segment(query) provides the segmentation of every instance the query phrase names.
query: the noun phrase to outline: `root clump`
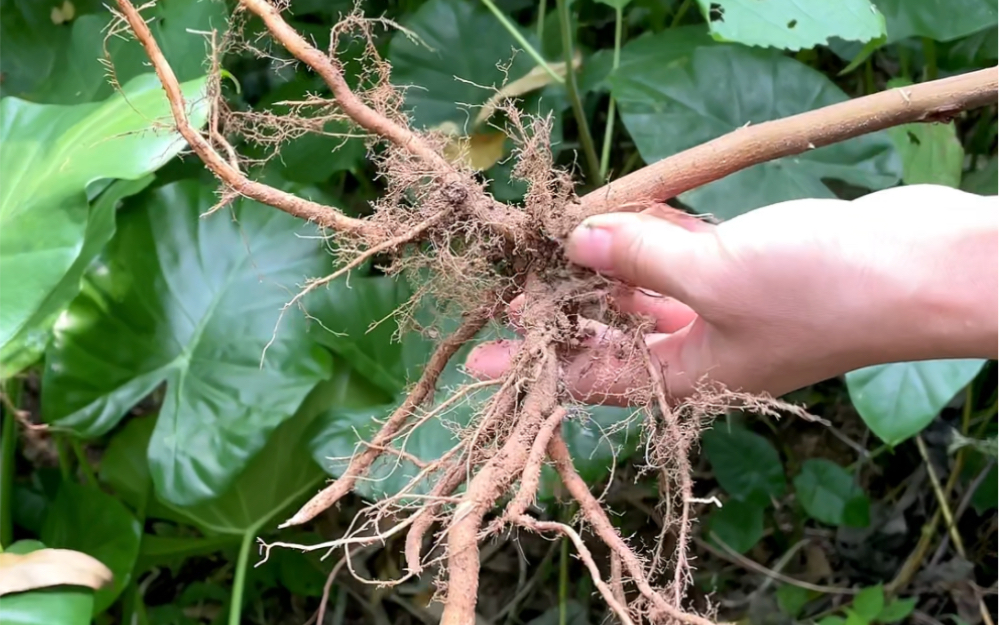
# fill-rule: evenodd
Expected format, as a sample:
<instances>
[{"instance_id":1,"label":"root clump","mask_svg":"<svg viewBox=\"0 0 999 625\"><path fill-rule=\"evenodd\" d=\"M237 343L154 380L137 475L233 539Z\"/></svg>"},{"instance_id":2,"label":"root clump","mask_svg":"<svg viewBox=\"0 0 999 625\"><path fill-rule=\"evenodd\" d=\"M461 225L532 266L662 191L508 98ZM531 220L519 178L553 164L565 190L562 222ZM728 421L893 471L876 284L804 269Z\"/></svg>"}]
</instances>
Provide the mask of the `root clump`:
<instances>
[{"instance_id":1,"label":"root clump","mask_svg":"<svg viewBox=\"0 0 999 625\"><path fill-rule=\"evenodd\" d=\"M708 385L680 404L669 395L660 366L645 346L646 320L618 312L611 294L619 285L567 263L562 253L562 240L586 212L575 195L572 177L554 165L550 149L551 119L524 116L511 101L498 105L504 129L515 144L513 176L527 183L527 193L519 207L495 201L478 173L444 157L448 136L412 129L402 109L402 94L388 82L389 65L378 56L370 36L374 23L355 12L334 29L330 51L318 51L287 25L276 6L265 0L241 0L237 15L262 19L274 40L323 79L332 94L289 104L288 115L229 111L219 98L218 71L209 90L211 110L209 129L203 133L190 126L175 78L137 10L126 0L118 0L121 17L145 48L170 97L177 129L222 182L221 203L242 194L314 222L334 232L339 270L310 282L288 305L299 304L308 293L377 258L383 271L413 281L417 295L399 314L402 326L410 322L407 312L426 299L463 322L440 341L418 381L371 441L361 444L339 477L281 526L304 524L346 496L382 455L412 462L419 471L396 495L369 505L342 538L318 545L267 545L343 551L348 566L352 550L405 533L406 579L439 564L445 578L439 586L446 625L471 625L475 620L480 560L478 544L485 538L515 528L570 539L608 605L622 623L656 622L707 625L712 621L683 609L691 571L687 557L693 493L688 459L707 420L735 405L777 410L787 407L766 398L736 396ZM674 554L665 558L662 543L649 558L642 555L612 526L606 509L575 470L560 428L576 411L565 377L582 344L597 346L587 367L617 371L628 381L627 400L644 413L647 469L661 477L668 528L675 534ZM241 160L230 142L235 138L277 149L283 141L306 132L325 132L330 121L344 125L349 136L365 136L385 191L366 218L355 218L248 180L243 171L257 163ZM432 408L440 374L457 352L493 320L503 316L515 295L525 296L517 318L524 340L508 372L499 380L470 385ZM404 452L404 440L423 423L442 417L449 402L463 401L489 385L495 392L445 454L426 463ZM579 505L579 519L611 552L610 582L575 527L537 518L531 510L544 464L553 465L570 497ZM360 38L366 62L360 88L348 89L335 52L347 37ZM235 27L222 48L244 47L271 56L241 40ZM486 524L486 515L509 496L501 513ZM397 520L385 530L385 519Z\"/></svg>"}]
</instances>

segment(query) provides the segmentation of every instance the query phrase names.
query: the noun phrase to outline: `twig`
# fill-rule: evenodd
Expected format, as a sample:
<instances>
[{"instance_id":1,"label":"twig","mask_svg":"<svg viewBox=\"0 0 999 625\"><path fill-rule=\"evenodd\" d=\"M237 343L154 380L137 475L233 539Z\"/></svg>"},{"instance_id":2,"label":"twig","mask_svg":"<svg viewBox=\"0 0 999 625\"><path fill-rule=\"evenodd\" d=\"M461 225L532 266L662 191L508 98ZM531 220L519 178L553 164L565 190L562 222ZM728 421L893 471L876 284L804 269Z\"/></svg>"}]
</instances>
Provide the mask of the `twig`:
<instances>
[{"instance_id":1,"label":"twig","mask_svg":"<svg viewBox=\"0 0 999 625\"><path fill-rule=\"evenodd\" d=\"M956 76L874 94L781 119L741 128L718 138L661 160L593 191L582 197L578 209L578 221L593 214L613 211L630 204L645 206L650 201L660 202L757 164L800 153L901 124L916 122L937 122L951 119L962 110L996 104L999 87L996 66Z\"/></svg>"},{"instance_id":2,"label":"twig","mask_svg":"<svg viewBox=\"0 0 999 625\"><path fill-rule=\"evenodd\" d=\"M996 458L990 458L989 460L974 479L968 484L966 490L954 512L954 522L957 523L967 509L975 493L996 463ZM942 558L946 551L950 539L950 535L945 535L929 563L929 568L935 566Z\"/></svg>"},{"instance_id":3,"label":"twig","mask_svg":"<svg viewBox=\"0 0 999 625\"><path fill-rule=\"evenodd\" d=\"M362 220L349 217L334 208L310 201L272 187L248 179L212 148L211 144L192 126L188 118L186 102L175 74L163 54L145 21L129 0L117 0L119 10L145 51L165 91L177 130L210 170L227 185L241 195L279 209L292 215L321 226L339 231L360 233L366 231L371 232L373 226Z\"/></svg>"},{"instance_id":4,"label":"twig","mask_svg":"<svg viewBox=\"0 0 999 625\"><path fill-rule=\"evenodd\" d=\"M717 536L714 532L710 532L710 536L723 548L720 550L699 539L694 538L698 546L718 557L742 567L764 575L768 578L805 589L826 594L847 595L854 595L858 593L856 589L819 585L796 579L762 565L738 553Z\"/></svg>"},{"instance_id":5,"label":"twig","mask_svg":"<svg viewBox=\"0 0 999 625\"><path fill-rule=\"evenodd\" d=\"M284 528L305 523L334 504L352 489L358 477L363 476L380 453L377 448L388 445L413 412L435 389L438 378L455 352L481 330L490 318L489 311L478 311L469 316L458 329L438 346L426 366L420 379L401 405L396 409L373 439L370 446L354 456L341 476L309 501L291 518L278 527Z\"/></svg>"},{"instance_id":6,"label":"twig","mask_svg":"<svg viewBox=\"0 0 999 625\"><path fill-rule=\"evenodd\" d=\"M578 88L573 63L573 44L574 30L571 23L568 0L556 0L556 4L560 23L564 59L566 66L566 89L577 125L577 130L587 165L587 169L590 179L597 183L601 182L600 173L600 163L593 140Z\"/></svg>"}]
</instances>

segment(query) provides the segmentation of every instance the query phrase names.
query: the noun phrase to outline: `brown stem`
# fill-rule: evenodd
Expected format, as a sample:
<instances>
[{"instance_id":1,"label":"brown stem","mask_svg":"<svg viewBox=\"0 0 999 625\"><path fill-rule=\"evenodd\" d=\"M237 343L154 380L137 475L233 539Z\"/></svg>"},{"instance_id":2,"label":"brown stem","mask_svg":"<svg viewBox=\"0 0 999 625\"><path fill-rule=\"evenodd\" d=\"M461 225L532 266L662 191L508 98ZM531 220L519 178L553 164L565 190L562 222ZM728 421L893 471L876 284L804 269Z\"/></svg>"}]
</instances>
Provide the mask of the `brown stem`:
<instances>
[{"instance_id":1,"label":"brown stem","mask_svg":"<svg viewBox=\"0 0 999 625\"><path fill-rule=\"evenodd\" d=\"M278 528L284 528L305 523L334 504L351 490L359 477L363 476L381 453L378 448L388 445L410 417L415 409L435 390L437 380L451 358L458 349L477 334L485 325L490 317L489 312L479 311L468 317L458 329L438 346L424 369L422 376L403 402L392 414L366 448L353 456L347 468L340 477L305 504L293 517L281 524Z\"/></svg>"},{"instance_id":2,"label":"brown stem","mask_svg":"<svg viewBox=\"0 0 999 625\"><path fill-rule=\"evenodd\" d=\"M649 584L640 560L626 543L612 524L601 504L590 492L586 483L579 475L574 468L568 448L560 435L554 435L548 444L548 452L563 483L570 494L577 502L584 517L592 526L594 531L606 545L621 557L623 564L640 592L650 603L654 609L665 616L690 625L715 625L711 620L685 612L679 607L671 604Z\"/></svg>"},{"instance_id":3,"label":"brown stem","mask_svg":"<svg viewBox=\"0 0 999 625\"><path fill-rule=\"evenodd\" d=\"M901 124L915 122L937 122L951 119L962 110L997 104L997 68L993 67L952 77L885 91L781 119L741 128L713 140L658 161L593 191L580 199L575 223L589 215L627 209L628 205L644 207L651 201L661 202L754 165L800 153Z\"/></svg>"},{"instance_id":4,"label":"brown stem","mask_svg":"<svg viewBox=\"0 0 999 625\"><path fill-rule=\"evenodd\" d=\"M373 228L372 224L346 216L334 208L317 203L248 179L241 172L215 151L207 140L191 125L186 112L187 106L177 78L159 47L145 21L129 0L117 0L119 9L145 51L164 89L177 130L208 168L221 180L239 194L262 203L272 206L299 218L339 231L359 233Z\"/></svg>"}]
</instances>

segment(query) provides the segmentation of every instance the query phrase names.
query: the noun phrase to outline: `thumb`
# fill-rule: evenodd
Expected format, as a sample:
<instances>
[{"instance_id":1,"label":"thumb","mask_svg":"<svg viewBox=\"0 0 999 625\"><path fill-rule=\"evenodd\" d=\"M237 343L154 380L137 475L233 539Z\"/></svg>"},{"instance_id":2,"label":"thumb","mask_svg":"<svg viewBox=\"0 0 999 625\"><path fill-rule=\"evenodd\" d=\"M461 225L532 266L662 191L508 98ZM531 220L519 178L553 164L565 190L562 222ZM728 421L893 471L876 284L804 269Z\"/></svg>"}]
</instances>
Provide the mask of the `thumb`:
<instances>
[{"instance_id":1,"label":"thumb","mask_svg":"<svg viewBox=\"0 0 999 625\"><path fill-rule=\"evenodd\" d=\"M630 213L609 213L588 218L573 231L567 242L567 256L572 262L674 298L696 308L698 294L711 289L708 284L710 268L715 264L712 250L716 248L713 226L703 225L695 232L668 221L649 215Z\"/></svg>"}]
</instances>

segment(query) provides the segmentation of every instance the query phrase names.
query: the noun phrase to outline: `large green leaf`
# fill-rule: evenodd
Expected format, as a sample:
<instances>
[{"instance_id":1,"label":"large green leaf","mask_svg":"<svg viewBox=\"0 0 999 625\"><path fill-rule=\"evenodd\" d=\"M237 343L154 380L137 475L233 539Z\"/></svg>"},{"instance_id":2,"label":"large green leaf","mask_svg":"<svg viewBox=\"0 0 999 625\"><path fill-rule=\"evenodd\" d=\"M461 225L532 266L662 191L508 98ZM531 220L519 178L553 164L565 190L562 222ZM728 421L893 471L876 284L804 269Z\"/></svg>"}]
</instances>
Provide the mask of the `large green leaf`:
<instances>
[{"instance_id":1,"label":"large green leaf","mask_svg":"<svg viewBox=\"0 0 999 625\"><path fill-rule=\"evenodd\" d=\"M984 365L986 361L970 359L966 360L945 360L895 363L870 367L846 373L846 381L851 400L868 427L882 440L890 445L895 445L920 432L961 389L975 377Z\"/></svg>"},{"instance_id":2,"label":"large green leaf","mask_svg":"<svg viewBox=\"0 0 999 625\"><path fill-rule=\"evenodd\" d=\"M125 198L139 193L155 180L152 174L136 180L116 180L91 204L81 251L66 273L36 309L17 334L0 349L0 378L7 377L23 369L37 360L45 348L57 319L70 301L80 292L82 276L89 265L98 255L113 235L115 228L115 214L119 204Z\"/></svg>"},{"instance_id":3,"label":"large green leaf","mask_svg":"<svg viewBox=\"0 0 999 625\"><path fill-rule=\"evenodd\" d=\"M825 44L831 36L846 40L865 42L885 35L885 19L869 0L843 0L839 2L817 2L801 3L791 0L697 0L715 39L742 43L747 45L782 48L796 50Z\"/></svg>"},{"instance_id":4,"label":"large green leaf","mask_svg":"<svg viewBox=\"0 0 999 625\"><path fill-rule=\"evenodd\" d=\"M826 459L809 459L803 463L801 471L793 481L798 500L809 516L819 521L832 525L844 525L852 527L866 527L869 522L869 500L847 471L838 465Z\"/></svg>"},{"instance_id":5,"label":"large green leaf","mask_svg":"<svg viewBox=\"0 0 999 625\"><path fill-rule=\"evenodd\" d=\"M73 586L60 586L7 595L0 599L0 622L4 625L91 625L94 608L94 591L89 588ZM23 555L46 547L42 542L30 540L21 540L7 547L8 552Z\"/></svg>"},{"instance_id":6,"label":"large green leaf","mask_svg":"<svg viewBox=\"0 0 999 625\"><path fill-rule=\"evenodd\" d=\"M277 516L313 493L320 485L322 472L307 452L310 442L309 427L321 410L331 405L361 406L383 401L381 395L372 389L344 363L337 361L333 375L314 389L294 417L281 425L270 437L262 452L253 459L228 490L219 498L192 506L169 506L209 533L236 535L258 532L269 523L283 520Z\"/></svg>"},{"instance_id":7,"label":"large green leaf","mask_svg":"<svg viewBox=\"0 0 999 625\"><path fill-rule=\"evenodd\" d=\"M49 299L57 288L63 298L74 296L76 283L71 278L69 288L59 288L83 251L88 225L87 185L98 180L110 178L136 180L159 168L185 145L176 133L153 125L169 115L168 106L157 78L151 74L136 78L124 87L124 94L118 94L101 103L69 106L35 104L9 97L0 102L0 176L5 181L0 191L0 272L7 277L0 284L0 346L7 354L22 349L24 344L8 346L23 329L29 332L20 336L25 341L32 339L27 323L37 314L44 320L54 310L68 302ZM191 99L204 89L203 79L183 85L185 94ZM199 105L191 113L196 124L204 121L204 107ZM102 227L94 236L106 237L108 228Z\"/></svg>"},{"instance_id":8,"label":"large green leaf","mask_svg":"<svg viewBox=\"0 0 999 625\"><path fill-rule=\"evenodd\" d=\"M719 422L702 436L703 449L712 466L716 478L723 489L735 499L765 505L773 498L782 496L786 491L784 472L778 453L767 439L743 428Z\"/></svg>"},{"instance_id":9,"label":"large green leaf","mask_svg":"<svg viewBox=\"0 0 999 625\"><path fill-rule=\"evenodd\" d=\"M949 41L996 25L999 17L999 8L990 0L875 0L876 5L886 18L887 24L888 43L895 42L913 36L926 37L940 41Z\"/></svg>"},{"instance_id":10,"label":"large green leaf","mask_svg":"<svg viewBox=\"0 0 999 625\"><path fill-rule=\"evenodd\" d=\"M48 512L41 536L44 542L51 547L71 549L89 554L107 566L113 573L112 584L96 591L94 595L94 612L99 613L108 608L128 584L131 578L133 566L138 553L142 530L141 525L120 501L96 488L84 486L65 480Z\"/></svg>"},{"instance_id":11,"label":"large green leaf","mask_svg":"<svg viewBox=\"0 0 999 625\"><path fill-rule=\"evenodd\" d=\"M674 64L643 64L628 71L618 71L610 78L613 95L617 98L624 122L645 161L651 163L745 126L792 115L847 100L847 96L822 74L778 52L723 45L699 47ZM877 133L756 166L681 195L680 199L700 212L707 212L726 218L779 201L804 198L834 196L822 179L836 179L875 190L895 184L900 176L900 161L887 134Z\"/></svg>"},{"instance_id":12,"label":"large green leaf","mask_svg":"<svg viewBox=\"0 0 999 625\"><path fill-rule=\"evenodd\" d=\"M964 151L956 133L955 124L920 123L900 125L889 129L888 133L902 158L903 166L903 181L907 184L937 184L956 188L960 185L964 158Z\"/></svg>"},{"instance_id":13,"label":"large green leaf","mask_svg":"<svg viewBox=\"0 0 999 625\"><path fill-rule=\"evenodd\" d=\"M201 218L217 199L210 189L190 180L162 187L143 197L144 202L119 216L119 231L89 277L88 285L63 316L46 359L42 398L44 418L88 437L108 432L137 401L165 382L167 391L148 453L157 494L174 503L187 504L219 496L265 443L270 432L295 412L308 392L328 374L329 354L311 341L304 331L305 318L296 310L289 311L276 331L279 312L303 279L328 271L329 259L318 242L303 241L302 236L314 236L315 229L283 213L249 201L238 201L230 213ZM273 339L263 361L264 346Z\"/></svg>"},{"instance_id":14,"label":"large green leaf","mask_svg":"<svg viewBox=\"0 0 999 625\"><path fill-rule=\"evenodd\" d=\"M398 32L393 36L389 57L393 68L392 79L394 84L406 87L406 104L417 127L433 127L449 121L461 127L476 113L467 107L484 104L507 79L512 81L528 73L535 65L499 21L479 3L460 0L430 0L419 8L404 24L420 41L415 41L408 33ZM498 66L510 64L506 75ZM525 31L524 35L530 42L534 37Z\"/></svg>"},{"instance_id":15,"label":"large green leaf","mask_svg":"<svg viewBox=\"0 0 999 625\"><path fill-rule=\"evenodd\" d=\"M89 102L111 96L113 90L104 61L106 52L110 55L117 81L122 84L149 70L146 54L135 38L106 37L111 15L104 13L80 16L72 22L72 31L64 51L53 65L51 77L30 94L29 99L39 102L69 104ZM216 0L172 0L157 3L142 11L155 38L178 79L182 81L192 80L205 74L209 48L206 36L200 33L216 29L218 42L225 33L227 12L224 3Z\"/></svg>"}]
</instances>

